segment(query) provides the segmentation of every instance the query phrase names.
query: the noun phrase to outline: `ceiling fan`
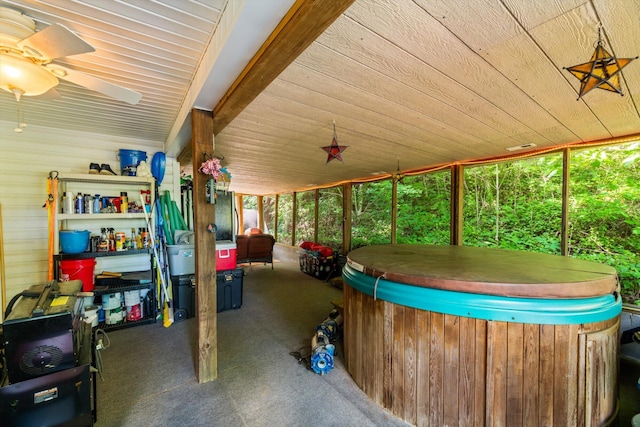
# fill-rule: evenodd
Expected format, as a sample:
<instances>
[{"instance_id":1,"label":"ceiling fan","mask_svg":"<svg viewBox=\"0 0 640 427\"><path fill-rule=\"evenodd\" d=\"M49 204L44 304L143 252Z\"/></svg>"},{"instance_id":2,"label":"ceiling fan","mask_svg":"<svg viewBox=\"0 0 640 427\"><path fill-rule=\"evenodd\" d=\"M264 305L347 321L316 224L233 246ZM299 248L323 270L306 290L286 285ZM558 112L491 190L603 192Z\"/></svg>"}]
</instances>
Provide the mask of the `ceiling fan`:
<instances>
[{"instance_id":1,"label":"ceiling fan","mask_svg":"<svg viewBox=\"0 0 640 427\"><path fill-rule=\"evenodd\" d=\"M6 7L0 7L0 88L14 94L18 102L22 96L38 96L44 94L57 96L54 87L59 84L59 79L65 80L135 106L141 98L141 94L84 73L53 63L57 58L95 51L93 47L61 24L52 24L36 33L36 24L33 19L16 10Z\"/></svg>"}]
</instances>

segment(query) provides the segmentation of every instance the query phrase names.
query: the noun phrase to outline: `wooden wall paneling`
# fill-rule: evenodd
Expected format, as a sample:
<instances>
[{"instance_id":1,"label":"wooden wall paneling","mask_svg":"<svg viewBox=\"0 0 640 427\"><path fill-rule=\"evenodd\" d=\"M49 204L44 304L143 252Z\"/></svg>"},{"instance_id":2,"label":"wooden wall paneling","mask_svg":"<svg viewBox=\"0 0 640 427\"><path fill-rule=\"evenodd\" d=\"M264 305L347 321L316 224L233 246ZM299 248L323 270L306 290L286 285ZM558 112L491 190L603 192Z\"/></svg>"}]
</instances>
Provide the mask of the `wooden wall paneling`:
<instances>
[{"instance_id":1,"label":"wooden wall paneling","mask_svg":"<svg viewBox=\"0 0 640 427\"><path fill-rule=\"evenodd\" d=\"M567 384L567 377L569 374L569 366L568 355L569 347L567 343L569 331L567 325L557 325L555 328L555 350L557 355L554 359L554 381L553 404L553 417L555 425L568 425L569 417L569 396L567 395L569 391Z\"/></svg>"},{"instance_id":2,"label":"wooden wall paneling","mask_svg":"<svg viewBox=\"0 0 640 427\"><path fill-rule=\"evenodd\" d=\"M486 418L486 392L487 364L486 360L488 351L487 337L488 331L488 321L479 319L475 319L475 363L474 370L475 374L474 395L474 411L473 415L474 421L473 425L484 425Z\"/></svg>"},{"instance_id":3,"label":"wooden wall paneling","mask_svg":"<svg viewBox=\"0 0 640 427\"><path fill-rule=\"evenodd\" d=\"M459 392L460 374L460 322L458 316L444 315L444 367L443 396L445 396L443 417L445 425L458 425Z\"/></svg>"},{"instance_id":4,"label":"wooden wall paneling","mask_svg":"<svg viewBox=\"0 0 640 427\"><path fill-rule=\"evenodd\" d=\"M601 424L601 420L606 419L609 415L614 413L617 402L617 381L611 380L616 378L616 373L618 369L619 335L619 322L608 328L597 332L589 333L587 337L586 360L586 419L585 426L596 426Z\"/></svg>"},{"instance_id":5,"label":"wooden wall paneling","mask_svg":"<svg viewBox=\"0 0 640 427\"><path fill-rule=\"evenodd\" d=\"M555 351L555 325L540 325L540 362L539 391L540 400L539 405L539 425L554 425L553 407L554 391L554 359L556 358Z\"/></svg>"},{"instance_id":6,"label":"wooden wall paneling","mask_svg":"<svg viewBox=\"0 0 640 427\"><path fill-rule=\"evenodd\" d=\"M383 356L383 364L382 368L384 373L383 382L383 406L386 408L391 408L394 400L393 389L393 339L394 317L394 304L387 302L383 302L384 306L384 325L383 329L384 343L384 347L382 352Z\"/></svg>"},{"instance_id":7,"label":"wooden wall paneling","mask_svg":"<svg viewBox=\"0 0 640 427\"><path fill-rule=\"evenodd\" d=\"M577 425L586 426L586 402L587 398L586 381L586 369L580 369L578 373L577 386L577 398L578 402L577 411ZM578 365L581 367L586 367L587 359L587 346L588 334L584 333L580 333L578 337Z\"/></svg>"},{"instance_id":8,"label":"wooden wall paneling","mask_svg":"<svg viewBox=\"0 0 640 427\"><path fill-rule=\"evenodd\" d=\"M525 392L523 385L524 381L524 346L523 339L524 325L519 323L509 323L507 329L507 414L506 424L510 427L524 426L523 411L523 400Z\"/></svg>"},{"instance_id":9,"label":"wooden wall paneling","mask_svg":"<svg viewBox=\"0 0 640 427\"><path fill-rule=\"evenodd\" d=\"M426 311L382 301L346 286L345 291L345 356L350 374L363 391L377 403L412 425L421 426L461 425L514 426L567 425L596 425L615 414L616 398L619 318L589 324L543 325L481 320Z\"/></svg>"},{"instance_id":10,"label":"wooden wall paneling","mask_svg":"<svg viewBox=\"0 0 640 427\"><path fill-rule=\"evenodd\" d=\"M475 335L476 319L467 317L459 317L459 351L458 394L457 398L459 407L458 425L473 425L474 401L475 365L476 350Z\"/></svg>"},{"instance_id":11,"label":"wooden wall paneling","mask_svg":"<svg viewBox=\"0 0 640 427\"><path fill-rule=\"evenodd\" d=\"M419 338L417 334L417 327L416 323L418 310L410 307L406 307L404 313L404 327L405 331L404 346L405 365L404 374L404 420L414 425L416 424L417 414L417 347L416 343Z\"/></svg>"},{"instance_id":12,"label":"wooden wall paneling","mask_svg":"<svg viewBox=\"0 0 640 427\"><path fill-rule=\"evenodd\" d=\"M584 365L579 365L579 325L575 324L565 325L567 333L564 343L567 347L565 357L567 364L566 382L567 386L567 425L577 425L578 411L578 389L579 371L582 371Z\"/></svg>"},{"instance_id":13,"label":"wooden wall paneling","mask_svg":"<svg viewBox=\"0 0 640 427\"><path fill-rule=\"evenodd\" d=\"M391 408L393 414L402 418L404 417L404 401L405 397L404 386L405 362L405 350L404 346L405 328L405 324L404 314L406 309L403 305L393 304L393 343L392 376L393 404Z\"/></svg>"},{"instance_id":14,"label":"wooden wall paneling","mask_svg":"<svg viewBox=\"0 0 640 427\"><path fill-rule=\"evenodd\" d=\"M417 345L417 361L416 365L417 387L416 395L417 403L416 426L429 426L429 404L431 397L431 391L429 382L430 378L430 360L431 356L430 339L430 332L431 328L430 323L431 317L430 312L420 310L417 312L416 333L419 338Z\"/></svg>"},{"instance_id":15,"label":"wooden wall paneling","mask_svg":"<svg viewBox=\"0 0 640 427\"><path fill-rule=\"evenodd\" d=\"M530 324L525 324L523 328L523 368L524 372L523 383L523 426L536 427L540 426L539 417L539 379L540 371L539 367L540 361L540 325Z\"/></svg>"},{"instance_id":16,"label":"wooden wall paneling","mask_svg":"<svg viewBox=\"0 0 640 427\"><path fill-rule=\"evenodd\" d=\"M429 412L429 425L434 426L439 426L443 425L443 412L446 396L443 396L444 384L444 359L445 355L444 346L444 314L431 312L431 320L430 345L431 349L429 361L430 368L429 387L430 391Z\"/></svg>"},{"instance_id":17,"label":"wooden wall paneling","mask_svg":"<svg viewBox=\"0 0 640 427\"><path fill-rule=\"evenodd\" d=\"M342 327L343 343L343 351L346 370L351 371L351 362L350 360L353 349L352 341L350 337L352 312L349 306L352 300L351 295L353 289L349 286L343 286L342 292L343 298L343 323Z\"/></svg>"},{"instance_id":18,"label":"wooden wall paneling","mask_svg":"<svg viewBox=\"0 0 640 427\"><path fill-rule=\"evenodd\" d=\"M373 336L369 337L373 347L372 351L376 354L374 367L374 372L373 376L374 380L374 384L371 396L375 402L382 406L383 402L383 380L384 376L383 367L384 334L379 331L384 331L385 317L384 308L385 302L381 300L374 301L375 309L375 313L373 329Z\"/></svg>"},{"instance_id":19,"label":"wooden wall paneling","mask_svg":"<svg viewBox=\"0 0 640 427\"><path fill-rule=\"evenodd\" d=\"M207 232L207 224L215 222L215 205L207 203L205 199L207 177L196 172L193 177L193 197L194 217L195 256L197 340L198 353L196 367L196 374L200 383L208 382L217 378L217 352L216 273L215 234ZM192 124L193 168L195 172L205 157L205 153L212 155L214 150L213 119L210 111L192 109Z\"/></svg>"},{"instance_id":20,"label":"wooden wall paneling","mask_svg":"<svg viewBox=\"0 0 640 427\"><path fill-rule=\"evenodd\" d=\"M354 356L355 362L353 367L354 371L354 377L361 388L364 384L363 367L367 354L363 348L366 342L366 338L363 336L365 319L363 313L363 302L364 294L361 292L356 292L354 298L355 306L353 307L355 315L354 317L355 321L353 325L353 341L356 348Z\"/></svg>"},{"instance_id":21,"label":"wooden wall paneling","mask_svg":"<svg viewBox=\"0 0 640 427\"><path fill-rule=\"evenodd\" d=\"M363 301L362 308L364 312L363 323L363 350L367 354L362 358L365 362L362 368L363 381L362 385L362 389L367 395L372 395L374 386L376 359L380 356L375 351L375 340L376 332L374 328L376 324L372 319L375 319L375 302L371 296L363 294Z\"/></svg>"},{"instance_id":22,"label":"wooden wall paneling","mask_svg":"<svg viewBox=\"0 0 640 427\"><path fill-rule=\"evenodd\" d=\"M495 427L506 426L507 396L507 377L506 373L507 361L507 325L505 322L489 321L487 327L487 358L486 363L487 367L486 380L486 405L487 409L486 420L486 425Z\"/></svg>"}]
</instances>

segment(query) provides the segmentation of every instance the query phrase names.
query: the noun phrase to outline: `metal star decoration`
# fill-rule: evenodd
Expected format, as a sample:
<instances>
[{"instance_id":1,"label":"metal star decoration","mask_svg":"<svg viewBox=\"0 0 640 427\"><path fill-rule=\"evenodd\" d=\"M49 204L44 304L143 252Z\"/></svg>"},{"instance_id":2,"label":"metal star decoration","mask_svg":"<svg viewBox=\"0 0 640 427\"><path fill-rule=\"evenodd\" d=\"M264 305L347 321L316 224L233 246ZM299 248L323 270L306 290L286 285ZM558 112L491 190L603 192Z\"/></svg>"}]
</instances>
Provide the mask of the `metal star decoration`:
<instances>
[{"instance_id":1,"label":"metal star decoration","mask_svg":"<svg viewBox=\"0 0 640 427\"><path fill-rule=\"evenodd\" d=\"M341 154L344 151L349 147L347 146L342 146L338 144L336 131L335 126L335 120L333 124L334 129L333 138L330 146L319 147L328 153L326 164L327 162L327 165L330 161L336 159L343 162Z\"/></svg>"},{"instance_id":2,"label":"metal star decoration","mask_svg":"<svg viewBox=\"0 0 640 427\"><path fill-rule=\"evenodd\" d=\"M580 80L581 84L578 100L587 93L593 89L598 88L618 93L623 96L621 88L620 77L621 70L633 60L638 58L617 58L611 55L603 46L599 28L598 35L598 41L590 62L564 68Z\"/></svg>"}]
</instances>

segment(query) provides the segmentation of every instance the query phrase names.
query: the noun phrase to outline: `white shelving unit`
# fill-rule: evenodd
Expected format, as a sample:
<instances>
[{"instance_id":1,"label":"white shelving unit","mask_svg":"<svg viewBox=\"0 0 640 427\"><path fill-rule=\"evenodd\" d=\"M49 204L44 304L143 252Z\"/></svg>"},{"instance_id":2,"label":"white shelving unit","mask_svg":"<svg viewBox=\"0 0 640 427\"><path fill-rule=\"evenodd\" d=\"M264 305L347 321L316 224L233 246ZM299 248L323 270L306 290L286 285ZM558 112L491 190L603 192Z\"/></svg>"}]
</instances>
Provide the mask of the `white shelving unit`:
<instances>
[{"instance_id":1,"label":"white shelving unit","mask_svg":"<svg viewBox=\"0 0 640 427\"><path fill-rule=\"evenodd\" d=\"M153 206L155 190L155 179L151 177L137 177L90 174L69 174L58 176L58 195L60 199L67 191L92 194L99 192L104 196L103 191L111 192L110 196L119 196L121 191L127 191L130 202L139 202L140 190L150 190L151 200L151 206ZM140 225L138 227L146 226L144 213L104 213L76 214L62 213L62 203L59 203L56 214L54 230L54 254L59 255L59 230L72 229L74 225L80 225L96 234L104 223L115 224L123 220L137 220L133 223ZM153 227L153 217L149 218Z\"/></svg>"},{"instance_id":2,"label":"white shelving unit","mask_svg":"<svg viewBox=\"0 0 640 427\"><path fill-rule=\"evenodd\" d=\"M77 254L67 254L60 252L59 230L90 230L92 235L99 235L101 228L112 228L126 232L132 228L147 228L144 212L128 213L62 213L62 202L59 201L54 223L54 254L56 278L58 274L58 263L63 260L95 258L102 263L107 263L109 271L120 271L124 273L150 270L151 283L128 283L110 284L104 288L95 287L94 294L98 296L109 293L140 289L149 289L153 303L153 313L145 313L143 320L115 325L99 325L105 329L116 329L155 321L155 284L152 259L152 248L105 252L85 252ZM121 192L127 192L129 202L139 204L141 190L149 191L151 201L150 206L154 205L155 191L155 179L151 177L138 177L91 174L60 174L58 178L58 196L60 200L66 192L89 194L93 195L98 194L102 197L119 197ZM154 227L153 215L148 213L151 227Z\"/></svg>"}]
</instances>

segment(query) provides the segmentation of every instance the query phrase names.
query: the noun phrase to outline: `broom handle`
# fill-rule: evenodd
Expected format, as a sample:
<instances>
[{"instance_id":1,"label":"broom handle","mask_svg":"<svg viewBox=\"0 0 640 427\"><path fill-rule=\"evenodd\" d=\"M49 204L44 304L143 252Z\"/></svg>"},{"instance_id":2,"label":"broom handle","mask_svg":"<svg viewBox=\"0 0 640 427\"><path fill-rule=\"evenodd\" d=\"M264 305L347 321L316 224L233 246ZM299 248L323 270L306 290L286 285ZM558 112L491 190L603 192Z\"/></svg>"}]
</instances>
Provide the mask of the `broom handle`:
<instances>
[{"instance_id":1,"label":"broom handle","mask_svg":"<svg viewBox=\"0 0 640 427\"><path fill-rule=\"evenodd\" d=\"M158 268L161 268L160 263L160 259L157 250L155 242L155 237L151 227L144 200L142 193L140 196L146 223L148 228L154 255L156 260L158 264ZM171 300L170 299L168 294L168 290L164 275L160 273L160 278L163 292L167 301Z\"/></svg>"}]
</instances>

